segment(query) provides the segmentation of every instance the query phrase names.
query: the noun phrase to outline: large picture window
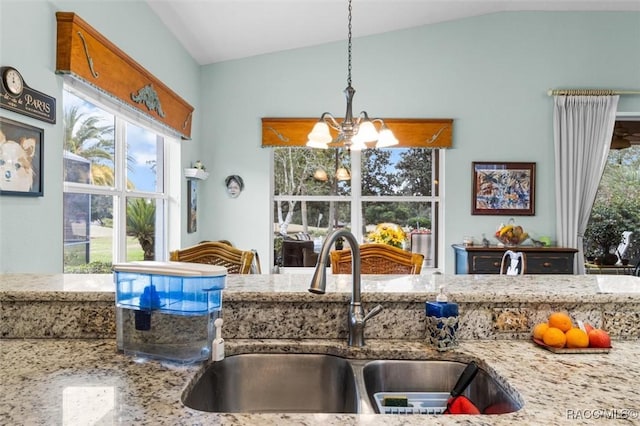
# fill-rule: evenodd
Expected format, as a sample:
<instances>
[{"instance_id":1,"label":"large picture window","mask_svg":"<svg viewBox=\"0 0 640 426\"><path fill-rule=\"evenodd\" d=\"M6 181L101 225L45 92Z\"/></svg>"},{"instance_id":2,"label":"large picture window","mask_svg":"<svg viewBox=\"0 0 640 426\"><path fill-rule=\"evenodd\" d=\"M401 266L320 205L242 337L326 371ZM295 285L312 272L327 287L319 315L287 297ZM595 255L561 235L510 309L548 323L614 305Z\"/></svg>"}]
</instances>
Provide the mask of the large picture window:
<instances>
[{"instance_id":1,"label":"large picture window","mask_svg":"<svg viewBox=\"0 0 640 426\"><path fill-rule=\"evenodd\" d=\"M439 149L403 148L369 149L362 151L348 151L341 149L316 150L305 148L273 147L273 173L274 263L286 267L314 266L319 249L326 235L334 229L343 228L350 230L360 242L367 242L369 234L379 223L393 223L401 226L407 235L402 248L425 254L425 268L437 268L438 211L439 195Z\"/></svg>"},{"instance_id":2,"label":"large picture window","mask_svg":"<svg viewBox=\"0 0 640 426\"><path fill-rule=\"evenodd\" d=\"M166 202L168 198L165 179L165 138L106 105L82 93L66 88L63 95L64 113L64 196L64 272L109 272L113 262L141 260L163 260L166 244Z\"/></svg>"}]
</instances>

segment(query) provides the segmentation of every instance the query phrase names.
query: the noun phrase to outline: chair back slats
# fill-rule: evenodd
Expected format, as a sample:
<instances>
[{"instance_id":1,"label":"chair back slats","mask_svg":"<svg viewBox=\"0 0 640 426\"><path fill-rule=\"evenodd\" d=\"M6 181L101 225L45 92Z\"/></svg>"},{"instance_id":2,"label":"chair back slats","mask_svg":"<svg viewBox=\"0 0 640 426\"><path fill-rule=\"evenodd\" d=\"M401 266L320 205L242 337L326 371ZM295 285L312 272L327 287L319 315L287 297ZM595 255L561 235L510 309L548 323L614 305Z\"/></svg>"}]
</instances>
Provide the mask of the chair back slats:
<instances>
[{"instance_id":1,"label":"chair back slats","mask_svg":"<svg viewBox=\"0 0 640 426\"><path fill-rule=\"evenodd\" d=\"M424 257L422 254L406 251L386 244L368 243L360 245L361 271L362 274L420 274ZM352 270L352 257L350 249L336 250L330 252L332 271L333 274L351 274Z\"/></svg>"},{"instance_id":2,"label":"chair back slats","mask_svg":"<svg viewBox=\"0 0 640 426\"><path fill-rule=\"evenodd\" d=\"M222 266L226 268L228 274L250 274L255 254L251 251L245 251L221 242L213 242L207 241L188 248L176 250L170 253L170 260L175 261L201 263Z\"/></svg>"},{"instance_id":3,"label":"chair back slats","mask_svg":"<svg viewBox=\"0 0 640 426\"><path fill-rule=\"evenodd\" d=\"M508 250L503 253L500 269L500 275L524 275L526 271L526 255L522 252L515 252L511 250Z\"/></svg>"}]
</instances>

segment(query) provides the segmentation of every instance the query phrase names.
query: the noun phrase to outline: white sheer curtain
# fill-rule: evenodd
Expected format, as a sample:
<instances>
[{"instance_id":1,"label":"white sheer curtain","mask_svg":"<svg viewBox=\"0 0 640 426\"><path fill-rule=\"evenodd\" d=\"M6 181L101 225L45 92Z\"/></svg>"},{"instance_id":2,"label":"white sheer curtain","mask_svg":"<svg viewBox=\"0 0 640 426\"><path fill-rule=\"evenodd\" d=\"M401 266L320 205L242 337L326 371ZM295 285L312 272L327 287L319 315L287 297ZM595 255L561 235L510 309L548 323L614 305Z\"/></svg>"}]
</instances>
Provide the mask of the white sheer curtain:
<instances>
[{"instance_id":1,"label":"white sheer curtain","mask_svg":"<svg viewBox=\"0 0 640 426\"><path fill-rule=\"evenodd\" d=\"M556 230L558 247L574 247L579 250L574 266L574 273L585 274L584 261L583 238L598 187L606 162L613 132L619 96L554 96L554 131L556 194Z\"/></svg>"}]
</instances>

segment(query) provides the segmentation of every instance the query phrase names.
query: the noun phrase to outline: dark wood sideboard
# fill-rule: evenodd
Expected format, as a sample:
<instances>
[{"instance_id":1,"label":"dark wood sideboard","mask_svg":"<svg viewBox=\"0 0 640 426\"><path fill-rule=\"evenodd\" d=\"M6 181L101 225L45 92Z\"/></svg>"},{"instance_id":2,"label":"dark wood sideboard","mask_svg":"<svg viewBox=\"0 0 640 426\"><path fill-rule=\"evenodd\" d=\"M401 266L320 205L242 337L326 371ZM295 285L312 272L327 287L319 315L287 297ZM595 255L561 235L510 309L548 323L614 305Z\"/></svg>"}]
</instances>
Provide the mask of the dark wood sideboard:
<instances>
[{"instance_id":1,"label":"dark wood sideboard","mask_svg":"<svg viewBox=\"0 0 640 426\"><path fill-rule=\"evenodd\" d=\"M577 250L573 248L521 246L514 248L510 248L498 246L467 246L459 244L452 245L455 252L455 274L499 274L502 258L506 249L525 253L526 261L526 274L573 274L574 256Z\"/></svg>"}]
</instances>

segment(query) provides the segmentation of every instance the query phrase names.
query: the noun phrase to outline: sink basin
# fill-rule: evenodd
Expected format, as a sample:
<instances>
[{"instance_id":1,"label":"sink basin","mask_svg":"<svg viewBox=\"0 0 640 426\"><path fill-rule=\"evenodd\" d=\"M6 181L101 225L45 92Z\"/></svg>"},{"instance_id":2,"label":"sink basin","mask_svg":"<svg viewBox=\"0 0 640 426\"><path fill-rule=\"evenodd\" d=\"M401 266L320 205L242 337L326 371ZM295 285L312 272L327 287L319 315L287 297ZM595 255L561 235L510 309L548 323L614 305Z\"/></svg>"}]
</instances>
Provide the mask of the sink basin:
<instances>
[{"instance_id":1,"label":"sink basin","mask_svg":"<svg viewBox=\"0 0 640 426\"><path fill-rule=\"evenodd\" d=\"M261 353L230 356L221 361L209 364L201 375L187 389L183 395L183 403L190 408L209 412L262 413L266 412L313 413L358 413L358 395L354 372L348 360L336 356L317 354L267 354Z\"/></svg>"},{"instance_id":2,"label":"sink basin","mask_svg":"<svg viewBox=\"0 0 640 426\"><path fill-rule=\"evenodd\" d=\"M430 361L381 360L366 363L362 370L363 377L366 393L373 407L378 412L374 394L380 392L444 392L449 393L455 385L458 378L466 366L466 363L451 361ZM481 368L477 375L464 393L477 407L480 411L495 414L502 414L516 411L523 407L504 390L502 386L484 371Z\"/></svg>"}]
</instances>

